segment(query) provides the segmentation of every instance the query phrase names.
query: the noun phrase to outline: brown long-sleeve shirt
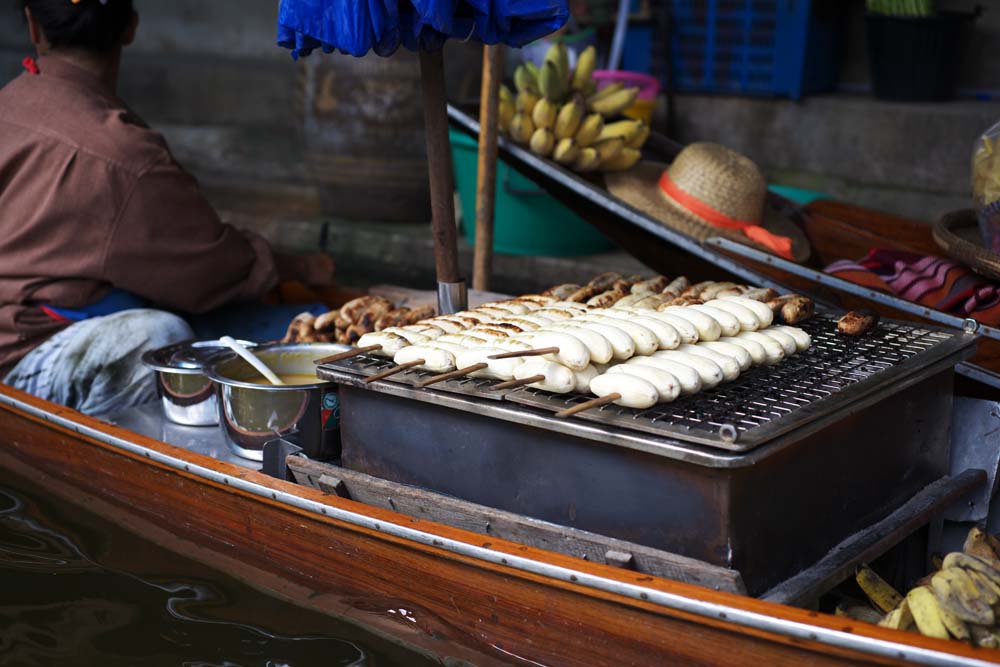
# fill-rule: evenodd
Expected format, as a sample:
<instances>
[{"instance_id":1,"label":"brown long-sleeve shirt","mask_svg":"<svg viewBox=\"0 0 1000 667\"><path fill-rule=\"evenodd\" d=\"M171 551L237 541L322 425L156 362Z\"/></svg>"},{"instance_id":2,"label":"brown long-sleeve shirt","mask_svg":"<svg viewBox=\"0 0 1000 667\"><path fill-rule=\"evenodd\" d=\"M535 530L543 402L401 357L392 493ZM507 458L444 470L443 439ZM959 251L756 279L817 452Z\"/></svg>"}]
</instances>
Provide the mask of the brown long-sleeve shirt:
<instances>
[{"instance_id":1,"label":"brown long-sleeve shirt","mask_svg":"<svg viewBox=\"0 0 1000 667\"><path fill-rule=\"evenodd\" d=\"M25 73L0 90L0 372L5 371L32 349L67 324L49 317L41 307L80 308L97 302L111 287L123 289L167 309L197 314L228 303L260 297L278 281L274 257L265 240L222 224L191 176L173 158L163 138L140 119L98 79L60 59L49 57L38 59L40 74Z\"/></svg>"}]
</instances>

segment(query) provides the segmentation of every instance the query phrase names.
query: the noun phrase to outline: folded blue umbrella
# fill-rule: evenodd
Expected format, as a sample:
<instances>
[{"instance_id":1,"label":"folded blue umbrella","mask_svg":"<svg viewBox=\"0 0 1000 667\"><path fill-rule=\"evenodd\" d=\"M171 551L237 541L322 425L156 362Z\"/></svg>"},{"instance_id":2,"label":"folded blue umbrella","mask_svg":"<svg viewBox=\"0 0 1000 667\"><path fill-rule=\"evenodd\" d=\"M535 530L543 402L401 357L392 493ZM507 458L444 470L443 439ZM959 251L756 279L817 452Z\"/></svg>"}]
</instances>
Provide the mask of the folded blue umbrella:
<instances>
[{"instance_id":1,"label":"folded blue umbrella","mask_svg":"<svg viewBox=\"0 0 1000 667\"><path fill-rule=\"evenodd\" d=\"M278 21L278 44L291 50L293 58L307 55L317 48L328 53L337 51L359 57L372 51L381 56L391 55L400 45L411 51L437 51L447 39L471 40L488 44L502 44L519 47L559 29L568 18L567 0L281 0Z\"/></svg>"}]
</instances>

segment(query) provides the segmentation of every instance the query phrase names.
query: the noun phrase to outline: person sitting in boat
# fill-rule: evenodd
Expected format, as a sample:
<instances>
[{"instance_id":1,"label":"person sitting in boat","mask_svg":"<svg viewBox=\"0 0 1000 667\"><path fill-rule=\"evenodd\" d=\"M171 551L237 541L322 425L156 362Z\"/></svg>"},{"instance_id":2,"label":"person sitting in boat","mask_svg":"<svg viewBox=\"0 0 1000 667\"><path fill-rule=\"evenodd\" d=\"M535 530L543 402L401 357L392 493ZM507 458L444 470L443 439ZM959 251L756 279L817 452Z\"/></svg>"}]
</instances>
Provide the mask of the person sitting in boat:
<instances>
[{"instance_id":1,"label":"person sitting in boat","mask_svg":"<svg viewBox=\"0 0 1000 667\"><path fill-rule=\"evenodd\" d=\"M174 159L162 135L151 129L115 95L122 49L133 41L139 21L131 0L22 0L21 4L37 57L24 59L25 72L0 90L0 375L9 385L92 415L155 399L154 378L139 362L143 351L193 337L188 322L173 313L202 313L235 303L258 300L283 279L321 286L332 283L333 263L327 255L286 256L274 252L264 239L222 223L193 178Z\"/></svg>"}]
</instances>

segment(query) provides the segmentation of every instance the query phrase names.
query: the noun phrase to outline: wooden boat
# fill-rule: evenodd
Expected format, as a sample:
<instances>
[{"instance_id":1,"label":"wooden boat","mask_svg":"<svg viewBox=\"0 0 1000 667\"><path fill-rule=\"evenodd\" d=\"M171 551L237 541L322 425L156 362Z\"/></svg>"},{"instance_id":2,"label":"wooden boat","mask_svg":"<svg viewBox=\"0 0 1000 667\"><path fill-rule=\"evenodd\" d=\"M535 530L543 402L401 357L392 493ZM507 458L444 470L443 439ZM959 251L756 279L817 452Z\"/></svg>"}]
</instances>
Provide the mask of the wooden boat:
<instances>
[{"instance_id":1,"label":"wooden boat","mask_svg":"<svg viewBox=\"0 0 1000 667\"><path fill-rule=\"evenodd\" d=\"M99 514L166 547L226 571L271 594L303 606L358 623L448 664L601 665L749 665L986 665L1000 660L998 653L874 626L586 561L377 508L196 454L0 386L0 423L6 436L0 450L0 466L33 480L59 498Z\"/></svg>"}]
</instances>

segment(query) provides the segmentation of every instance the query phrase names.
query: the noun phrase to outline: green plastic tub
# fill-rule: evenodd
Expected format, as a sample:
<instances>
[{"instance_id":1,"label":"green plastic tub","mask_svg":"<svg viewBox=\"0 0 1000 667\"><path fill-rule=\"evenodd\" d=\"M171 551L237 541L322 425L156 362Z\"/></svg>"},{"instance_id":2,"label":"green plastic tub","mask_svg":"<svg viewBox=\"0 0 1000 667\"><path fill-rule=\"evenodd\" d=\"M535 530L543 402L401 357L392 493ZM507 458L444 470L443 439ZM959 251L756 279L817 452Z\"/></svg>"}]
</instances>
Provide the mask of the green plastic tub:
<instances>
[{"instance_id":1,"label":"green plastic tub","mask_svg":"<svg viewBox=\"0 0 1000 667\"><path fill-rule=\"evenodd\" d=\"M494 233L494 252L517 255L573 256L601 253L615 246L598 231L502 160L498 160L497 169ZM475 208L478 146L476 141L458 130L451 130L450 134L456 185L461 203L463 235L471 245L475 242Z\"/></svg>"}]
</instances>

